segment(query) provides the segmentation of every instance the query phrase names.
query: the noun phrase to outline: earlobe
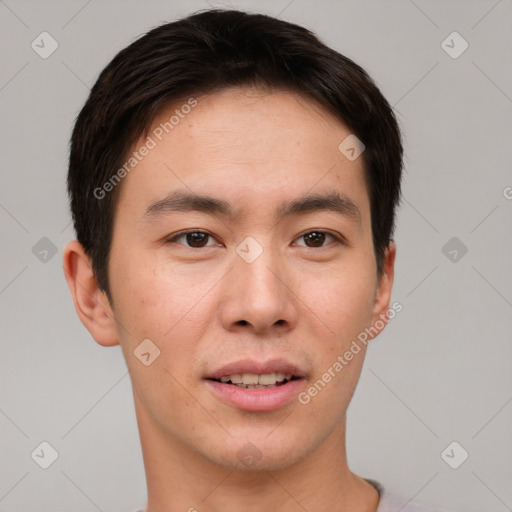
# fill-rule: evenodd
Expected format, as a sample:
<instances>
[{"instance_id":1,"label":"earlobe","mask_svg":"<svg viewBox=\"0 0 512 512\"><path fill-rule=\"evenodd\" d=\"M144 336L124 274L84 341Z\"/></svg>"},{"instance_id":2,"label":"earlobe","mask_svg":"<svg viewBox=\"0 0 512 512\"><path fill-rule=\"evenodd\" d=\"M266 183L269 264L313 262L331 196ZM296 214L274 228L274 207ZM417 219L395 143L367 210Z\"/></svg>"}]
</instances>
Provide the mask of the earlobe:
<instances>
[{"instance_id":1,"label":"earlobe","mask_svg":"<svg viewBox=\"0 0 512 512\"><path fill-rule=\"evenodd\" d=\"M383 263L383 271L380 278L373 307L372 324L373 329L369 329L373 332L372 338L376 337L379 332L383 330L389 318L388 312L390 307L391 296L394 278L394 266L396 254L396 245L391 241L386 250Z\"/></svg>"},{"instance_id":2,"label":"earlobe","mask_svg":"<svg viewBox=\"0 0 512 512\"><path fill-rule=\"evenodd\" d=\"M106 295L99 287L93 272L90 259L79 242L75 240L68 243L64 249L63 262L65 277L69 286L77 313L80 319L97 343L104 346L111 346L119 344L114 315Z\"/></svg>"}]
</instances>

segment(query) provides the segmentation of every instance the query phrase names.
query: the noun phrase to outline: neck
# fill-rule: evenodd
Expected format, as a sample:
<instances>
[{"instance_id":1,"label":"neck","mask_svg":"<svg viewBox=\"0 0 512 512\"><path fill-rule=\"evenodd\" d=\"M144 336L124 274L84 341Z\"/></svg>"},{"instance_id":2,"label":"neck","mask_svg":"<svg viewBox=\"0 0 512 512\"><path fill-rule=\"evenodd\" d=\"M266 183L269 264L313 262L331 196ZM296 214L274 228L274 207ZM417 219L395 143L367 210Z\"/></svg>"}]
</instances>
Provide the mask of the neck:
<instances>
[{"instance_id":1,"label":"neck","mask_svg":"<svg viewBox=\"0 0 512 512\"><path fill-rule=\"evenodd\" d=\"M219 512L227 510L241 510L252 512L275 510L282 512L296 512L306 510L316 510L376 512L379 498L376 489L363 479L350 471L347 464L345 442L345 418L334 430L322 444L304 458L290 466L272 471L233 471L212 462L183 444L171 438L153 423L143 407L135 396L135 402L145 468L148 492L148 502L145 512L172 512L177 511L200 512Z\"/></svg>"}]
</instances>

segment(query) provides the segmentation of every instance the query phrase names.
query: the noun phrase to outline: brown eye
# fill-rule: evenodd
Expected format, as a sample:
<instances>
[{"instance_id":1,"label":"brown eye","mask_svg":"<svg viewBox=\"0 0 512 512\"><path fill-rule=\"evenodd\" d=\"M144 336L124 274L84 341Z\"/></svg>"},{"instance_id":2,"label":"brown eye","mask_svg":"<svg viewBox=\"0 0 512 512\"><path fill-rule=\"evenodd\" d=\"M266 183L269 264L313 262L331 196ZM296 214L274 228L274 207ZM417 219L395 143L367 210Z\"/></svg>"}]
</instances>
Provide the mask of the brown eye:
<instances>
[{"instance_id":1,"label":"brown eye","mask_svg":"<svg viewBox=\"0 0 512 512\"><path fill-rule=\"evenodd\" d=\"M306 241L306 245L310 247L319 247L323 245L325 241L326 237L325 233L313 231L313 232L303 235L304 240Z\"/></svg>"},{"instance_id":2,"label":"brown eye","mask_svg":"<svg viewBox=\"0 0 512 512\"><path fill-rule=\"evenodd\" d=\"M190 233L186 233L186 240L188 244L192 247L204 247L208 241L208 239L209 235L205 233L201 232L194 232Z\"/></svg>"},{"instance_id":3,"label":"brown eye","mask_svg":"<svg viewBox=\"0 0 512 512\"><path fill-rule=\"evenodd\" d=\"M302 235L297 239L299 241L303 239L304 243L299 243L296 245L302 245L311 248L320 248L330 244L337 241L339 242L342 241L335 236L329 233L322 231L318 231L314 230L316 231L311 231Z\"/></svg>"},{"instance_id":4,"label":"brown eye","mask_svg":"<svg viewBox=\"0 0 512 512\"><path fill-rule=\"evenodd\" d=\"M211 246L210 240L213 241L213 237L208 233L200 231L191 231L176 235L168 239L167 238L167 243L178 243L187 247L194 248L201 248Z\"/></svg>"}]
</instances>

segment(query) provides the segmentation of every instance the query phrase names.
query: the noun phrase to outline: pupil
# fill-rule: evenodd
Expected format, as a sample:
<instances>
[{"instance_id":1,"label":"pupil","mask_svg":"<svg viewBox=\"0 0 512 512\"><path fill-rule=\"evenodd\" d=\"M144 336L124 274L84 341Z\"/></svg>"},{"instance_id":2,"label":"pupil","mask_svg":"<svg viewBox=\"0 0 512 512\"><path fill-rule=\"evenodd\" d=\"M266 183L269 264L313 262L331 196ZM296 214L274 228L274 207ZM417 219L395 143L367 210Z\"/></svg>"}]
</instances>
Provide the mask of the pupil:
<instances>
[{"instance_id":1,"label":"pupil","mask_svg":"<svg viewBox=\"0 0 512 512\"><path fill-rule=\"evenodd\" d=\"M325 240L325 233L314 232L308 233L310 234L305 235L307 245L317 247L318 246L322 246ZM312 243L314 245L308 245L308 241Z\"/></svg>"},{"instance_id":2,"label":"pupil","mask_svg":"<svg viewBox=\"0 0 512 512\"><path fill-rule=\"evenodd\" d=\"M196 232L192 232L194 233L189 233L186 235L187 241L188 244L193 247L202 247L206 244L208 235L206 233Z\"/></svg>"}]
</instances>

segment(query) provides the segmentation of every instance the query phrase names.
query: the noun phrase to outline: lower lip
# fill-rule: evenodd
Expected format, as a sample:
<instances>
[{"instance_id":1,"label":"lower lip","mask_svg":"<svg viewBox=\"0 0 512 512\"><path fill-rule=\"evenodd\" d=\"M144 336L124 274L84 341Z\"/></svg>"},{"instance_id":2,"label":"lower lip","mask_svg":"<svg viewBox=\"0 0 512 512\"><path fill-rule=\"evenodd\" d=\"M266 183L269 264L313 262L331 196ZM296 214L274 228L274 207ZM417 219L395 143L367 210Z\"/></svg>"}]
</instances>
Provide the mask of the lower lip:
<instances>
[{"instance_id":1,"label":"lower lip","mask_svg":"<svg viewBox=\"0 0 512 512\"><path fill-rule=\"evenodd\" d=\"M255 412L272 411L280 408L289 403L295 397L296 397L304 385L304 379L295 379L277 387L265 389L254 389L242 388L232 385L210 380L205 381L215 395L221 398L222 400L235 407L242 410Z\"/></svg>"}]
</instances>

